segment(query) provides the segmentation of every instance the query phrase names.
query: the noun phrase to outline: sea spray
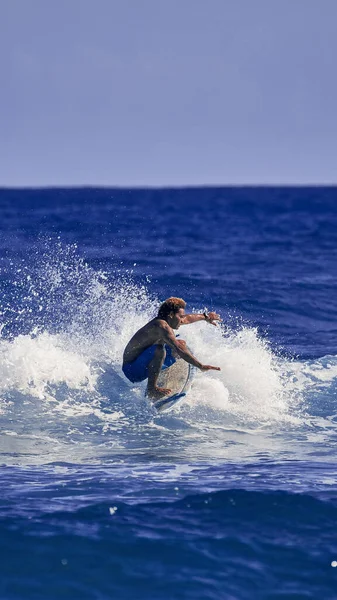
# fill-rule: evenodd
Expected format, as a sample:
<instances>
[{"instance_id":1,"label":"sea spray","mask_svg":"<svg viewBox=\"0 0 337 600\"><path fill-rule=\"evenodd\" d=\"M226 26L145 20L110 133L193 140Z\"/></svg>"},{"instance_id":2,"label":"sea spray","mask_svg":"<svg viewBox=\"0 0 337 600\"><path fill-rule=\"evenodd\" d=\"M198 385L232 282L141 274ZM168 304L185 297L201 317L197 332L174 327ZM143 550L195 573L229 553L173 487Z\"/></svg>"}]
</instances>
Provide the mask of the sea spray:
<instances>
[{"instance_id":1,"label":"sea spray","mask_svg":"<svg viewBox=\"0 0 337 600\"><path fill-rule=\"evenodd\" d=\"M79 254L76 245L67 246L58 241L55 246L50 242L40 255L36 254L34 261L22 263L13 275L14 293L21 297L16 313L3 307L2 337L0 341L2 416L5 428L15 432L15 425L7 428L6 417L13 419L13 404L22 407L19 422L29 429L39 414L41 431L48 435L52 432L58 439L75 440L84 444L95 440L96 448L112 443L108 436L113 430L116 447L143 446L144 435L151 435L159 427L162 447L166 447L172 431L193 429L201 444L205 430L217 427L225 431L229 428L257 431L266 427L300 426L302 419L301 394L297 379L289 377L291 362L272 351L269 343L255 328L244 325L232 327L223 313L223 324L215 327L203 322L181 327L179 332L197 358L204 363L222 367L220 372L198 373L186 400L171 411L169 418L158 416L144 397L145 382L136 386L127 381L121 371L123 350L132 335L156 314L161 299L152 294L148 283L135 281L132 274L119 267L110 273L90 267ZM200 312L203 307L191 304L186 307L189 312ZM10 330L14 321L17 331ZM211 452L222 452L220 442L219 448ZM18 327L23 321L23 331ZM85 430L89 436L86 442Z\"/></svg>"}]
</instances>

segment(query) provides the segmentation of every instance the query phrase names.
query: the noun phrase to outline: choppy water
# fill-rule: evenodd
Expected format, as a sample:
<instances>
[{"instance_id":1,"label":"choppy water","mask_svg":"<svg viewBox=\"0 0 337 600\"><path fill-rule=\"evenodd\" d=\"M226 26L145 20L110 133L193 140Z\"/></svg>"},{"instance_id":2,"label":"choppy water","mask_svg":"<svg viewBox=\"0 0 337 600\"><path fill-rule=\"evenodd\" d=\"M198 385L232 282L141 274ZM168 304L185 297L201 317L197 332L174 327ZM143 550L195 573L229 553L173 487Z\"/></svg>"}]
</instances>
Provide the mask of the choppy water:
<instances>
[{"instance_id":1,"label":"choppy water","mask_svg":"<svg viewBox=\"0 0 337 600\"><path fill-rule=\"evenodd\" d=\"M0 190L1 221L0 304L0 441L2 488L0 511L1 567L0 592L1 598L282 598L336 598L337 546L334 528L337 514L336 439L337 402L336 293L337 191L333 188L278 188L208 189L186 190ZM159 302L172 294L186 298L190 312L209 308L221 313L224 322L218 329L201 322L179 330L199 360L220 366L222 371L198 375L186 400L167 414L157 415L144 398L144 384L132 386L121 373L122 350L132 334L156 313Z\"/></svg>"}]
</instances>

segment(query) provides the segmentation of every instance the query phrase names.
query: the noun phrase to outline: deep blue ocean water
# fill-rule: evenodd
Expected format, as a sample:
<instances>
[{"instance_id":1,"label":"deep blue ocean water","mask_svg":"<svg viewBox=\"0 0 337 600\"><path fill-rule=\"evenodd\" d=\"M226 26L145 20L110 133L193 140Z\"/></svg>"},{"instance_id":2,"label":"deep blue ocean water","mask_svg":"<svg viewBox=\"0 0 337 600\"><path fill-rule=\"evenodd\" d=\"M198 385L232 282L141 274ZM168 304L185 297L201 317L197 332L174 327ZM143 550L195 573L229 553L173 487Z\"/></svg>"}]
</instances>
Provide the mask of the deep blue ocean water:
<instances>
[{"instance_id":1,"label":"deep blue ocean water","mask_svg":"<svg viewBox=\"0 0 337 600\"><path fill-rule=\"evenodd\" d=\"M337 245L337 188L251 188L247 187L158 190L78 189L0 190L0 329L0 467L2 484L0 502L0 599L7 599L226 599L337 598L337 346L336 341ZM159 303L171 294L186 299L188 311L216 310L224 320L220 328L201 323L183 327L179 332L202 362L220 366L222 371L197 375L186 400L166 414L158 415L144 397L144 384L132 386L121 373L122 348L137 329L156 314Z\"/></svg>"}]
</instances>

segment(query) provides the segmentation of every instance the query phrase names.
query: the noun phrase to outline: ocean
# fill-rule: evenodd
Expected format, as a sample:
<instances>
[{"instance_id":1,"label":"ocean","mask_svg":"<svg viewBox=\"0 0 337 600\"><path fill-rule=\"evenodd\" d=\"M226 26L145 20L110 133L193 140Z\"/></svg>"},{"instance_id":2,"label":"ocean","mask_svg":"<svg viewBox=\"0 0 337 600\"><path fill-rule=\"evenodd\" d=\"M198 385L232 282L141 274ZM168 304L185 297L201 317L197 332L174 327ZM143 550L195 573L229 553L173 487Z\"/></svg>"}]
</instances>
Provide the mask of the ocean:
<instances>
[{"instance_id":1,"label":"ocean","mask_svg":"<svg viewBox=\"0 0 337 600\"><path fill-rule=\"evenodd\" d=\"M0 600L208 599L213 600L337 598L337 344L337 187L207 187L179 189L0 189L0 257L0 469L2 481L0 503ZM185 400L166 413L158 414L144 396L145 384L132 384L122 375L121 364L123 349L135 331L156 315L160 303L171 295L185 298L188 312L217 311L223 320L217 328L202 322L182 327L179 332L200 362L221 367L221 372L198 373Z\"/></svg>"}]
</instances>

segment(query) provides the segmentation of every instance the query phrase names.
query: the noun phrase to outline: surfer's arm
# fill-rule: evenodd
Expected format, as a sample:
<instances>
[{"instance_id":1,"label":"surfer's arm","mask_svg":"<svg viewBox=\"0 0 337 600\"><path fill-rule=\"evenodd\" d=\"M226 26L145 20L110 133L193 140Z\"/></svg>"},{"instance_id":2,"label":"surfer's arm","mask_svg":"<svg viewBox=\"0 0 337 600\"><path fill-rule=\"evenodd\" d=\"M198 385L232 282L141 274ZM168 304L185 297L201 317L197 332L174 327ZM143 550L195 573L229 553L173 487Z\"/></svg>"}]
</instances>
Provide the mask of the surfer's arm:
<instances>
[{"instance_id":1,"label":"surfer's arm","mask_svg":"<svg viewBox=\"0 0 337 600\"><path fill-rule=\"evenodd\" d=\"M182 325L194 323L200 321L205 321L213 325L217 324L213 321L220 321L220 315L219 315L214 312L208 312L210 313L203 312L205 313L193 314L186 314L181 322Z\"/></svg>"},{"instance_id":2,"label":"surfer's arm","mask_svg":"<svg viewBox=\"0 0 337 600\"><path fill-rule=\"evenodd\" d=\"M177 340L173 332L166 330L164 336L164 343L171 347L172 349L176 351L178 355L190 364L200 369L204 366L187 350L186 343L181 340Z\"/></svg>"},{"instance_id":3,"label":"surfer's arm","mask_svg":"<svg viewBox=\"0 0 337 600\"><path fill-rule=\"evenodd\" d=\"M204 365L194 357L188 349L187 350L186 342L182 340L177 340L173 332L169 326L163 328L163 334L162 336L164 343L168 345L177 352L178 355L188 363L198 368L203 371L214 370L220 370L220 368L208 365Z\"/></svg>"}]
</instances>

